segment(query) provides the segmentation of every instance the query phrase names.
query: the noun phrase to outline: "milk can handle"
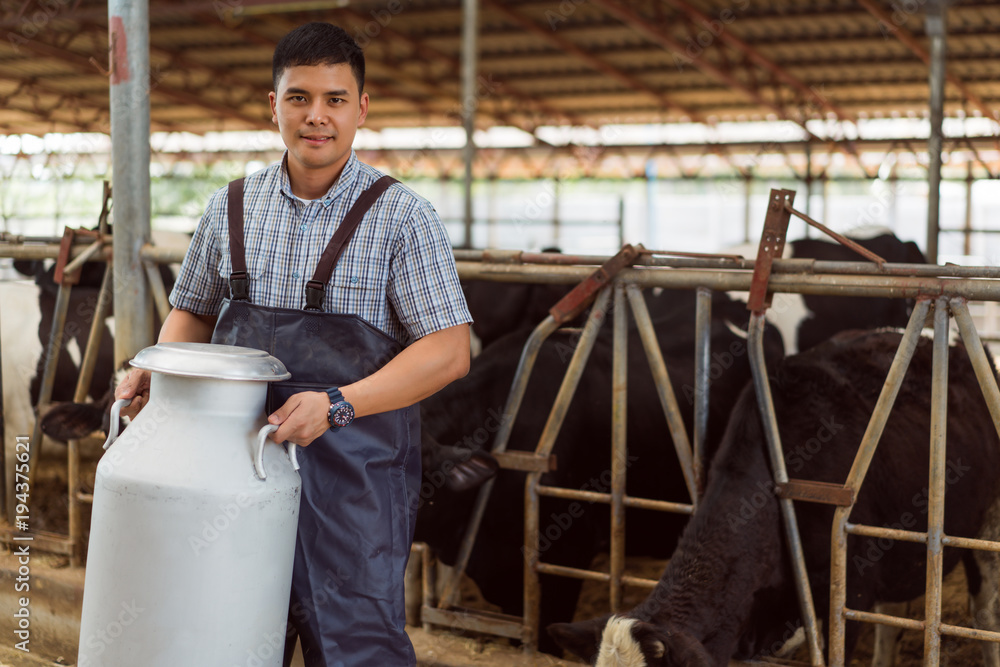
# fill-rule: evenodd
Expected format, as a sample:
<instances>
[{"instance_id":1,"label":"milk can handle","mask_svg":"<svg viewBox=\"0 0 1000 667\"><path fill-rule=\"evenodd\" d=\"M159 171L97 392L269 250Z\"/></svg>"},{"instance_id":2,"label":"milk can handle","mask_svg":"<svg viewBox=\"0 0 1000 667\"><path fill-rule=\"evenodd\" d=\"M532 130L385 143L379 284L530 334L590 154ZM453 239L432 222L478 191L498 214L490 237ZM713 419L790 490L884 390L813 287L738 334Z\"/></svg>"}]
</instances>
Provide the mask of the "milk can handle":
<instances>
[{"instance_id":1,"label":"milk can handle","mask_svg":"<svg viewBox=\"0 0 1000 667\"><path fill-rule=\"evenodd\" d=\"M266 480L266 474L263 464L263 449L268 439L267 436L277 430L280 426L273 424L268 424L261 428L258 434L254 465L257 476L262 480ZM297 446L289 442L287 451L291 462L295 471L300 469L297 459L296 450Z\"/></svg>"},{"instance_id":2,"label":"milk can handle","mask_svg":"<svg viewBox=\"0 0 1000 667\"><path fill-rule=\"evenodd\" d=\"M107 439L102 448L106 450L112 445L117 438L119 434L120 411L122 407L127 406L131 403L132 398L123 398L115 401L111 407L109 431Z\"/></svg>"}]
</instances>

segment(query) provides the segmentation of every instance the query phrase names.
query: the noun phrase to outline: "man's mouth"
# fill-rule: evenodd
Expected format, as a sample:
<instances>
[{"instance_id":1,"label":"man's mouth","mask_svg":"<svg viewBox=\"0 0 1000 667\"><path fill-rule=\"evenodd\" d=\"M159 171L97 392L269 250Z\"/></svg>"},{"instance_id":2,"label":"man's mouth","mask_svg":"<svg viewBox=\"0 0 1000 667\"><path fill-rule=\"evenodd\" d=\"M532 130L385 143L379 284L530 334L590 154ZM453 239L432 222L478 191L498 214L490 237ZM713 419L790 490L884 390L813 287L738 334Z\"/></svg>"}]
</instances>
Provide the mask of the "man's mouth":
<instances>
[{"instance_id":1,"label":"man's mouth","mask_svg":"<svg viewBox=\"0 0 1000 667\"><path fill-rule=\"evenodd\" d=\"M332 136L322 135L302 135L303 140L310 144L317 145L321 145L327 142L332 140Z\"/></svg>"}]
</instances>

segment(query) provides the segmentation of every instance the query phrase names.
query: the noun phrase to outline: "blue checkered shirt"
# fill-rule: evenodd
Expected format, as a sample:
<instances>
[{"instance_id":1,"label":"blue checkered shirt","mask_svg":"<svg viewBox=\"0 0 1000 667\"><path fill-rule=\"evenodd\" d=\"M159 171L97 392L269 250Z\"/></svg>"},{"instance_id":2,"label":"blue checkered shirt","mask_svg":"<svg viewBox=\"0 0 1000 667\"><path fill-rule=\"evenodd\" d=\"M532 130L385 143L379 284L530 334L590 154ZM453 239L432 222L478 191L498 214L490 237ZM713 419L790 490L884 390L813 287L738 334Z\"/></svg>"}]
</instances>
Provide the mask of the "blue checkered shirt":
<instances>
[{"instance_id":1,"label":"blue checkered shirt","mask_svg":"<svg viewBox=\"0 0 1000 667\"><path fill-rule=\"evenodd\" d=\"M339 259L325 293L324 311L357 315L405 345L435 331L472 321L460 286L449 238L432 204L401 184L393 184L366 214ZM384 174L359 161L353 151L340 176L323 198L308 202L292 195L285 159L247 177L244 188L244 231L250 302L264 306L299 309L305 306L305 288L328 242L359 194ZM172 306L197 314L216 315L229 291L228 279L232 271L227 214L228 191L224 186L213 195L193 237L169 300Z\"/></svg>"}]
</instances>

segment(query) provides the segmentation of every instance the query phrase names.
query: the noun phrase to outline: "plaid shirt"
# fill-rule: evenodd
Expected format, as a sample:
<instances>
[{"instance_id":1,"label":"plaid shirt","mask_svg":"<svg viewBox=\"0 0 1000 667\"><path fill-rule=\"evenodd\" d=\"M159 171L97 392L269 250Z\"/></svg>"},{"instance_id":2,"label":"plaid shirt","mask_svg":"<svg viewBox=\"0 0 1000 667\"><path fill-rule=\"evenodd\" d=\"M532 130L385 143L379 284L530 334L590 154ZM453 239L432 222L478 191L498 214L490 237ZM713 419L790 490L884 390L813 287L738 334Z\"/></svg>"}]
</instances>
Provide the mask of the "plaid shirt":
<instances>
[{"instance_id":1,"label":"plaid shirt","mask_svg":"<svg viewBox=\"0 0 1000 667\"><path fill-rule=\"evenodd\" d=\"M326 287L324 312L356 314L405 345L432 332L471 321L457 274L449 238L432 204L401 184L394 184L382 195L364 217L341 256ZM285 159L247 177L244 192L244 230L250 302L264 306L299 309L305 306L305 288L330 238L359 194L384 174L359 161L353 151L340 176L323 198L305 202L292 194ZM229 291L228 279L231 273L226 186L213 195L194 235L169 300L174 307L202 315L216 315Z\"/></svg>"}]
</instances>

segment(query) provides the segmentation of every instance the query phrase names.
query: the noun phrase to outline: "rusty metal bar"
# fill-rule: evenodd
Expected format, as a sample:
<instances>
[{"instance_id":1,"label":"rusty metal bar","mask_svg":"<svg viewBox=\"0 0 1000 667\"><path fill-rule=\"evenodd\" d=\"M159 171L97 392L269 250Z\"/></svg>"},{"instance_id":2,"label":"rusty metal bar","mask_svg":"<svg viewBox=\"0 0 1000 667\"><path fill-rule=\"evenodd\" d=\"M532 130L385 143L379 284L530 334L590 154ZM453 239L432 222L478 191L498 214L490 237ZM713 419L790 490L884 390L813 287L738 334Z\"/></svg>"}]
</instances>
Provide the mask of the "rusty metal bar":
<instances>
[{"instance_id":1,"label":"rusty metal bar","mask_svg":"<svg viewBox=\"0 0 1000 667\"><path fill-rule=\"evenodd\" d=\"M786 241L790 208L795 196L795 191L772 189L769 196L770 200L765 218L761 239L749 289L748 308L752 311L761 311L770 306L772 291L768 285L774 259L781 258Z\"/></svg>"},{"instance_id":2,"label":"rusty metal bar","mask_svg":"<svg viewBox=\"0 0 1000 667\"><path fill-rule=\"evenodd\" d=\"M423 617L423 610L428 607L434 607L436 603L435 597L436 577L436 569L433 564L436 561L426 543L419 543L422 549L422 553L423 557L421 562L422 580L422 594L423 602L421 610L421 622L422 628L426 631L430 631L432 626L428 620Z\"/></svg>"},{"instance_id":3,"label":"rusty metal bar","mask_svg":"<svg viewBox=\"0 0 1000 667\"><path fill-rule=\"evenodd\" d=\"M169 304L163 279L156 264L148 260L143 260L142 263L145 270L157 311L161 322L165 320L171 308Z\"/></svg>"},{"instance_id":4,"label":"rusty metal bar","mask_svg":"<svg viewBox=\"0 0 1000 667\"><path fill-rule=\"evenodd\" d=\"M879 276L823 274L785 274L771 275L768 287L771 292L791 292L803 294L834 294L842 296L857 296L913 298L946 294L961 294L971 300L1000 301L1000 281L968 278L938 278L888 274ZM752 277L750 273L739 271L709 271L689 269L658 271L645 268L623 269L618 275L623 282L646 287L660 287L676 289L693 289L704 287L718 291L746 291L750 288ZM464 279L479 279L503 282L523 282L545 284L572 284L587 277L591 271L586 267L511 265L484 265L472 263L464 263L459 266L459 275Z\"/></svg>"},{"instance_id":5,"label":"rusty metal bar","mask_svg":"<svg viewBox=\"0 0 1000 667\"><path fill-rule=\"evenodd\" d=\"M63 274L72 274L81 268L88 261L92 261L95 255L102 250L103 245L103 241L98 239L85 248L82 252L77 255L70 260L63 269Z\"/></svg>"},{"instance_id":6,"label":"rusty metal bar","mask_svg":"<svg viewBox=\"0 0 1000 667\"><path fill-rule=\"evenodd\" d=\"M158 264L181 264L188 249L186 248L163 247L150 244L146 244L141 247L140 254L141 259L155 262Z\"/></svg>"},{"instance_id":7,"label":"rusty metal bar","mask_svg":"<svg viewBox=\"0 0 1000 667\"><path fill-rule=\"evenodd\" d=\"M505 452L492 454L502 468L505 469L529 472L549 472L557 469L556 455L552 455L546 458L536 456L535 454L528 452Z\"/></svg>"},{"instance_id":8,"label":"rusty metal bar","mask_svg":"<svg viewBox=\"0 0 1000 667\"><path fill-rule=\"evenodd\" d=\"M942 545L947 464L946 457L946 434L947 426L949 327L948 298L940 297L935 302L933 358L931 393L929 502L925 604L924 667L936 667L940 660L942 583L943 577L943 549Z\"/></svg>"},{"instance_id":9,"label":"rusty metal bar","mask_svg":"<svg viewBox=\"0 0 1000 667\"><path fill-rule=\"evenodd\" d=\"M612 387L612 414L611 513L609 598L611 611L617 613L621 607L624 590L621 580L625 566L625 507L623 500L626 491L628 414L627 409L628 377L628 328L625 286L616 282L614 287Z\"/></svg>"},{"instance_id":10,"label":"rusty metal bar","mask_svg":"<svg viewBox=\"0 0 1000 667\"><path fill-rule=\"evenodd\" d=\"M527 388L529 378L541 347L550 334L558 328L558 323L549 315L535 329L526 341L504 409L503 417L492 447L492 453L497 454L505 452L513 427L514 422ZM480 488L475 503L469 525L466 530L453 571L453 575L446 583L438 604L441 609L453 605L458 595L461 578L467 567L496 477L487 480Z\"/></svg>"},{"instance_id":11,"label":"rusty metal bar","mask_svg":"<svg viewBox=\"0 0 1000 667\"><path fill-rule=\"evenodd\" d=\"M543 563L538 563L538 569L539 573L604 583L609 583L612 579L611 574L594 571ZM656 587L659 581L625 575L621 578L623 585L652 589Z\"/></svg>"},{"instance_id":12,"label":"rusty metal bar","mask_svg":"<svg viewBox=\"0 0 1000 667\"><path fill-rule=\"evenodd\" d=\"M683 419L655 331L645 302L639 289L634 285L628 285L626 290L640 337L642 341L671 437L692 503L696 505L698 496L691 449Z\"/></svg>"},{"instance_id":13,"label":"rusty metal bar","mask_svg":"<svg viewBox=\"0 0 1000 667\"><path fill-rule=\"evenodd\" d=\"M50 402L62 344L72 287L70 283L64 282L59 287L54 308L53 321L46 350L46 354L42 380L38 399L35 409L35 420L31 438L29 483L32 483L37 466L38 457L42 447L41 417Z\"/></svg>"},{"instance_id":14,"label":"rusty metal bar","mask_svg":"<svg viewBox=\"0 0 1000 667\"><path fill-rule=\"evenodd\" d=\"M917 301L882 388L845 485L857 495L865 476L916 347L930 306L929 300L923 299ZM847 523L852 507L835 508L831 540L831 580L829 626L829 667L844 667L845 660L847 550Z\"/></svg>"},{"instance_id":15,"label":"rusty metal bar","mask_svg":"<svg viewBox=\"0 0 1000 667\"><path fill-rule=\"evenodd\" d=\"M787 484L788 479L763 351L763 337L765 322L764 310L756 310L751 313L748 342L753 380L757 403L766 437L773 476L777 485ZM778 499L788 542L803 623L809 646L810 663L816 667L824 665L814 604L803 552L793 501L789 499ZM762 293L758 300L764 301Z\"/></svg>"},{"instance_id":16,"label":"rusty metal bar","mask_svg":"<svg viewBox=\"0 0 1000 667\"><path fill-rule=\"evenodd\" d=\"M536 488L539 495L557 498L579 500L594 503L610 504L612 494L540 485ZM622 500L626 508L646 509L683 514L693 514L695 507L691 504L640 498L635 498L625 495Z\"/></svg>"},{"instance_id":17,"label":"rusty metal bar","mask_svg":"<svg viewBox=\"0 0 1000 667\"><path fill-rule=\"evenodd\" d=\"M604 263L597 269L592 271L567 294L549 309L549 313L561 324L571 321L577 317L591 302L598 292L608 286L617 274L624 268L633 264L640 252L632 246L626 243L617 254Z\"/></svg>"},{"instance_id":18,"label":"rusty metal bar","mask_svg":"<svg viewBox=\"0 0 1000 667\"><path fill-rule=\"evenodd\" d=\"M852 506L855 501L855 496L852 490L846 488L839 484L807 480L789 479L786 483L777 485L776 493L779 498L783 498L841 506Z\"/></svg>"},{"instance_id":19,"label":"rusty metal bar","mask_svg":"<svg viewBox=\"0 0 1000 667\"><path fill-rule=\"evenodd\" d=\"M884 385L876 404L873 415L864 435L845 485L857 494L860 490L880 438L901 385L903 378L918 344L925 319L930 308L930 300L922 299L916 303L894 359L891 365Z\"/></svg>"},{"instance_id":20,"label":"rusty metal bar","mask_svg":"<svg viewBox=\"0 0 1000 667\"><path fill-rule=\"evenodd\" d=\"M0 257L30 260L56 259L59 255L60 249L60 243L17 245L0 242ZM94 242L89 238L85 239L87 246L82 245L83 238L74 241L69 253L69 257L74 259L86 251L88 246ZM111 256L111 247L104 247L97 257L91 257L91 261L108 260Z\"/></svg>"},{"instance_id":21,"label":"rusty metal bar","mask_svg":"<svg viewBox=\"0 0 1000 667\"><path fill-rule=\"evenodd\" d=\"M428 624L441 625L466 631L471 631L515 639L521 639L521 622L517 617L480 610L459 609L447 610L425 605L421 610L421 618L426 620Z\"/></svg>"},{"instance_id":22,"label":"rusty metal bar","mask_svg":"<svg viewBox=\"0 0 1000 667\"><path fill-rule=\"evenodd\" d=\"M866 612L852 609L845 609L845 615L848 620L874 623L911 630L923 631L925 627L924 621L870 612Z\"/></svg>"},{"instance_id":23,"label":"rusty metal bar","mask_svg":"<svg viewBox=\"0 0 1000 667\"><path fill-rule=\"evenodd\" d=\"M927 533L849 523L845 525L846 532L854 535L880 538L885 537L893 540L927 544ZM973 549L994 552L1000 552L1000 542L971 538L943 535L941 545L949 547Z\"/></svg>"},{"instance_id":24,"label":"rusty metal bar","mask_svg":"<svg viewBox=\"0 0 1000 667\"><path fill-rule=\"evenodd\" d=\"M1000 632L977 629L941 623L940 626L940 634L976 640L996 642L1000 642Z\"/></svg>"},{"instance_id":25,"label":"rusty metal bar","mask_svg":"<svg viewBox=\"0 0 1000 667\"><path fill-rule=\"evenodd\" d=\"M0 542L10 547L18 544L22 545L26 542L25 537L31 537L30 543L33 549L49 553L70 556L72 552L72 544L65 536L45 531L16 531L10 526L0 527Z\"/></svg>"},{"instance_id":26,"label":"rusty metal bar","mask_svg":"<svg viewBox=\"0 0 1000 667\"><path fill-rule=\"evenodd\" d=\"M602 289L595 302L566 372L536 449L536 454L546 456L550 454L562 423L606 314L611 292L611 286ZM537 644L537 631L540 603L540 587L536 566L539 560L539 515L540 499L537 490L542 473L528 473L525 485L524 597L523 640L526 650L532 651Z\"/></svg>"},{"instance_id":27,"label":"rusty metal bar","mask_svg":"<svg viewBox=\"0 0 1000 667\"><path fill-rule=\"evenodd\" d=\"M879 265L880 267L886 265L886 260L875 253L865 248L855 241L834 231L805 214L798 211L793 208L790 203L786 203L786 208L789 213L798 217L803 220L808 224L823 232L838 242Z\"/></svg>"},{"instance_id":28,"label":"rusty metal bar","mask_svg":"<svg viewBox=\"0 0 1000 667\"><path fill-rule=\"evenodd\" d=\"M110 262L106 266L92 320L73 398L74 402L81 403L86 400L96 364L104 328L104 324L112 299L112 268ZM69 561L72 567L82 565L83 547L83 525L79 493L81 487L79 442L74 439L67 442L67 470L68 524L69 540L74 547Z\"/></svg>"},{"instance_id":29,"label":"rusty metal bar","mask_svg":"<svg viewBox=\"0 0 1000 667\"><path fill-rule=\"evenodd\" d=\"M428 557L426 543L410 543L409 557L404 572L404 598L405 620L406 625L416 626L420 624L420 611L425 602L423 595L423 561ZM419 592L419 598L417 598L417 592Z\"/></svg>"},{"instance_id":30,"label":"rusty metal bar","mask_svg":"<svg viewBox=\"0 0 1000 667\"><path fill-rule=\"evenodd\" d=\"M696 291L695 379L693 440L693 454L692 469L696 494L692 496L696 504L704 490L705 474L705 448L708 426L710 387L711 321L712 291L700 286Z\"/></svg>"},{"instance_id":31,"label":"rusty metal bar","mask_svg":"<svg viewBox=\"0 0 1000 667\"><path fill-rule=\"evenodd\" d=\"M1000 435L1000 393L993 370L993 366L987 356L975 326L968 308L968 300L963 297L951 299L950 306L978 380L999 437Z\"/></svg>"},{"instance_id":32,"label":"rusty metal bar","mask_svg":"<svg viewBox=\"0 0 1000 667\"><path fill-rule=\"evenodd\" d=\"M899 263L885 263L883 267L872 261L833 261L808 258L784 258L774 257L771 273L780 274L816 273L821 274L885 275L1000 278L1000 267L992 266L973 267L969 266ZM609 259L605 255L572 255L515 251L484 250L480 251L455 249L453 253L461 271L464 265L494 266L498 264L516 266L544 265L580 268L584 265L600 265ZM705 269L718 270L723 269L752 271L755 267L755 259L729 254L702 254L640 249L639 255L632 263L637 266ZM183 256L176 251L164 250L161 261L178 262ZM153 259L144 250L143 257ZM984 233L997 230L978 230Z\"/></svg>"}]
</instances>

